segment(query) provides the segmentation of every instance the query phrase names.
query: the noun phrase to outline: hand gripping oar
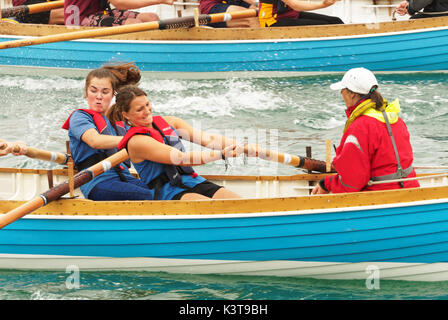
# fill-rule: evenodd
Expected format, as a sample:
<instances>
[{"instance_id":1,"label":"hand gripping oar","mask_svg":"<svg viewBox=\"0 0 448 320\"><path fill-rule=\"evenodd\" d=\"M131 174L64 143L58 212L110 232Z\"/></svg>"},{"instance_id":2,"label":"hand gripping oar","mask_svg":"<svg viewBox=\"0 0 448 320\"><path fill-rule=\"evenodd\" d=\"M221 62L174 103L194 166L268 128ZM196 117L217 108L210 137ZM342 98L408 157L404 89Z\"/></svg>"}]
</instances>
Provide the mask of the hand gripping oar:
<instances>
[{"instance_id":1,"label":"hand gripping oar","mask_svg":"<svg viewBox=\"0 0 448 320\"><path fill-rule=\"evenodd\" d=\"M264 160L277 162L312 171L320 172L324 173L328 173L326 169L326 162L306 157L302 157L289 154L285 153L277 152L262 149L257 147L255 150L246 145L244 147L244 154L251 156L256 156ZM335 172L332 166L331 172Z\"/></svg>"},{"instance_id":2,"label":"hand gripping oar","mask_svg":"<svg viewBox=\"0 0 448 320\"><path fill-rule=\"evenodd\" d=\"M35 4L25 5L16 6L7 8L1 10L1 16L4 18L22 16L28 14L33 14L41 12L48 11L55 9L62 8L64 7L64 0L60 1L54 1Z\"/></svg>"},{"instance_id":3,"label":"hand gripping oar","mask_svg":"<svg viewBox=\"0 0 448 320\"><path fill-rule=\"evenodd\" d=\"M69 158L70 157L66 154L55 152L43 150L31 147L26 147L27 151L24 155L30 158L36 159L53 162L63 165L64 165L68 162ZM16 153L20 151L20 147L18 145L14 145L12 149ZM6 149L7 145L6 143L0 146L0 150Z\"/></svg>"},{"instance_id":4,"label":"hand gripping oar","mask_svg":"<svg viewBox=\"0 0 448 320\"><path fill-rule=\"evenodd\" d=\"M185 16L187 17L176 18L135 24L85 30L45 36L34 38L8 41L0 43L0 49L4 49L27 46L64 41L113 35L153 30L174 29L191 27L195 25L195 16ZM222 22L234 19L239 19L252 17L256 17L258 13L256 9L248 9L243 11L237 11L228 13L210 14L199 15L199 24L204 25L209 23Z\"/></svg>"},{"instance_id":5,"label":"hand gripping oar","mask_svg":"<svg viewBox=\"0 0 448 320\"><path fill-rule=\"evenodd\" d=\"M49 203L58 199L65 194L69 192L69 182L66 181L48 190L40 195L18 207L2 215L0 213L0 229L6 226L20 218L48 204ZM90 181L95 177L107 171L113 167L128 159L129 157L126 149L122 149L122 150L94 165L78 173L74 177L74 186L77 188Z\"/></svg>"}]
</instances>

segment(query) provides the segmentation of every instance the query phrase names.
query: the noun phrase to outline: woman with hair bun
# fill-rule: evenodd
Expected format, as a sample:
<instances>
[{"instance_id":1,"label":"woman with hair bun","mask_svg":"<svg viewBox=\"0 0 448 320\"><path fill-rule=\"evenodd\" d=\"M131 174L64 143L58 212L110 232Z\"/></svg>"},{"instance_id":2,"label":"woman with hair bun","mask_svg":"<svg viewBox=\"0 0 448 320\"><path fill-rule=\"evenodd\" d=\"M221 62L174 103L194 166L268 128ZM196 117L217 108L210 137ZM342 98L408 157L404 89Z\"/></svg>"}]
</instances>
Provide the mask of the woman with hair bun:
<instances>
[{"instance_id":1,"label":"woman with hair bun","mask_svg":"<svg viewBox=\"0 0 448 320\"><path fill-rule=\"evenodd\" d=\"M144 91L133 85L121 88L116 96L116 102L107 113L111 122L124 121L131 127L118 146L119 149L126 148L133 163L141 179L154 193L154 200L180 200L223 199L240 198L239 195L224 187L215 184L199 175L193 170L192 166L199 165L231 157L237 157L243 152L243 148L234 140L218 134L209 133L192 127L185 121L177 117L169 116L164 117L153 115L152 107ZM213 150L187 152L182 144L181 139L207 147Z\"/></svg>"},{"instance_id":2,"label":"woman with hair bun","mask_svg":"<svg viewBox=\"0 0 448 320\"><path fill-rule=\"evenodd\" d=\"M418 180L400 181L400 179L417 177L412 165L413 161L413 154L408 130L404 122L398 115L401 110L397 99L390 103L382 97L378 90L378 83L374 73L364 68L355 68L348 71L341 81L331 85L331 90L339 90L345 102L347 119L340 145L336 150L336 155L333 161L333 166L339 174L328 176L321 180L313 190L311 194L335 193L419 187ZM370 182L385 182L372 185ZM386 182L392 179L399 182Z\"/></svg>"},{"instance_id":3,"label":"woman with hair bun","mask_svg":"<svg viewBox=\"0 0 448 320\"><path fill-rule=\"evenodd\" d=\"M121 86L138 83L141 77L139 69L132 63L108 65L91 71L86 77L84 93L89 108L76 109L66 121L62 127L68 131L71 155L78 170L83 170L103 160L117 151L117 146L127 129L123 123L111 123L105 115L110 106L114 96ZM125 163L121 164L106 172L96 177L89 182L81 186L81 190L85 198L96 200L153 200L153 192L143 183L131 175Z\"/></svg>"}]
</instances>

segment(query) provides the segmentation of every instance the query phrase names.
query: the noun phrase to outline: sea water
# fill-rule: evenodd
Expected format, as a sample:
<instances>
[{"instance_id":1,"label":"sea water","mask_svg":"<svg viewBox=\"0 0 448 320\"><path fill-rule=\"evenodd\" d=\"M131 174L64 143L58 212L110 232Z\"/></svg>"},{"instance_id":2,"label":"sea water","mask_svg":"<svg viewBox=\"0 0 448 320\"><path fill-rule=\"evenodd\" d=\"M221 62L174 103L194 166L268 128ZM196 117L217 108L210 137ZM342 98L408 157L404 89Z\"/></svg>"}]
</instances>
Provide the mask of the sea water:
<instances>
[{"instance_id":1,"label":"sea water","mask_svg":"<svg viewBox=\"0 0 448 320\"><path fill-rule=\"evenodd\" d=\"M339 80L342 75L323 75L288 78L201 80L168 80L143 77L140 86L147 92L155 114L177 116L203 130L220 133L245 142L256 142L268 149L303 156L307 146L311 147L313 158L325 160L325 143L328 139L337 147L346 120L344 103L339 93L329 89L330 84ZM369 279L351 280L328 280L222 275L195 275L137 272L80 272L76 283L71 282L71 272L11 271L0 271L0 299L164 299L191 300L195 299L292 300L359 299L448 299L448 282L434 283L383 280L374 286L369 285ZM36 148L64 152L68 134L60 127L74 109L87 107L83 92L85 75L77 77L0 74L0 137L9 141L21 140ZM413 73L407 74L378 74L380 92L390 101L399 98L402 116L408 127L414 152L414 166L448 166L448 133L446 126L448 119L448 75L441 73ZM299 169L254 158L246 159L239 158L231 161L231 167L226 170L221 161L197 167L199 174L288 175L300 173ZM52 168L58 165L22 157L7 156L0 158L0 167L33 168ZM187 143L188 150L199 150L194 146Z\"/></svg>"}]
</instances>

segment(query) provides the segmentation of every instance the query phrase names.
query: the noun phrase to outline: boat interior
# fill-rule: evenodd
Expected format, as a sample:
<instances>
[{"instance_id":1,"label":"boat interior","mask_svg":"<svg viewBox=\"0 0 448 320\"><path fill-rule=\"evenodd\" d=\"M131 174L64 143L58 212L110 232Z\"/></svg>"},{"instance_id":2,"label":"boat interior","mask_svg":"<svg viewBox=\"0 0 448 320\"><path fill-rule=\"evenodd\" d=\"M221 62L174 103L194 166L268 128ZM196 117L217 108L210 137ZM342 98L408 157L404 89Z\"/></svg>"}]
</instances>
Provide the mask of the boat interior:
<instances>
[{"instance_id":1,"label":"boat interior","mask_svg":"<svg viewBox=\"0 0 448 320\"><path fill-rule=\"evenodd\" d=\"M248 199L277 198L308 196L317 182L328 174L312 173L303 173L289 176L259 176L225 175L204 175L204 177L220 185L224 186ZM36 169L0 168L0 200L9 200L26 201L38 196L49 189L60 184L70 180L70 174L68 168L54 169ZM422 188L429 187L448 186L448 175L447 170L442 167L421 167L419 177ZM69 199L84 199L78 187L73 189L71 194L67 194L62 198ZM445 172L433 173L423 173L429 169L438 169L444 169ZM135 171L131 171L136 176L138 176Z\"/></svg>"}]
</instances>

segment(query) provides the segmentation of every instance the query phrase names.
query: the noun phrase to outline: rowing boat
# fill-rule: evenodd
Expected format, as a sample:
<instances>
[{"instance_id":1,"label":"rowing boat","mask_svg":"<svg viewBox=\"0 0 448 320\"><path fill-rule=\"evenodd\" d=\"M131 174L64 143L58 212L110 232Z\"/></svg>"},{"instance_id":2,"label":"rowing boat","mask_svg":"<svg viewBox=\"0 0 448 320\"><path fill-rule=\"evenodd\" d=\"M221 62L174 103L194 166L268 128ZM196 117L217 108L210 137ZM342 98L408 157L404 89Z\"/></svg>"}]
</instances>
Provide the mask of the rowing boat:
<instances>
[{"instance_id":1,"label":"rowing boat","mask_svg":"<svg viewBox=\"0 0 448 320\"><path fill-rule=\"evenodd\" d=\"M422 188L310 196L310 189L324 174L299 174L291 176L205 176L209 179L243 195L244 199L232 200L171 201L109 201L99 202L83 199L78 189L74 198L64 198L51 203L0 230L0 269L43 270L61 270L74 265L81 270L156 271L177 273L285 276L333 279L367 279L366 271L376 269L382 279L425 281L448 281L448 179L446 174L432 174L420 175ZM67 180L67 169L44 170L1 168L0 173L0 214L7 212L48 189L49 185Z\"/></svg>"},{"instance_id":2,"label":"rowing boat","mask_svg":"<svg viewBox=\"0 0 448 320\"><path fill-rule=\"evenodd\" d=\"M185 29L155 30L91 39L82 39L0 50L0 69L2 73L12 69L13 74L24 73L49 71L67 74L84 74L86 69L93 69L111 61L135 61L138 67L148 76L174 78L219 78L232 76L292 76L308 74L343 72L351 68L362 66L376 72L397 72L444 71L448 70L448 17L358 24L250 29L218 29L199 27ZM64 33L81 30L59 26L15 24L3 22L0 25L0 42L4 41Z\"/></svg>"}]
</instances>

